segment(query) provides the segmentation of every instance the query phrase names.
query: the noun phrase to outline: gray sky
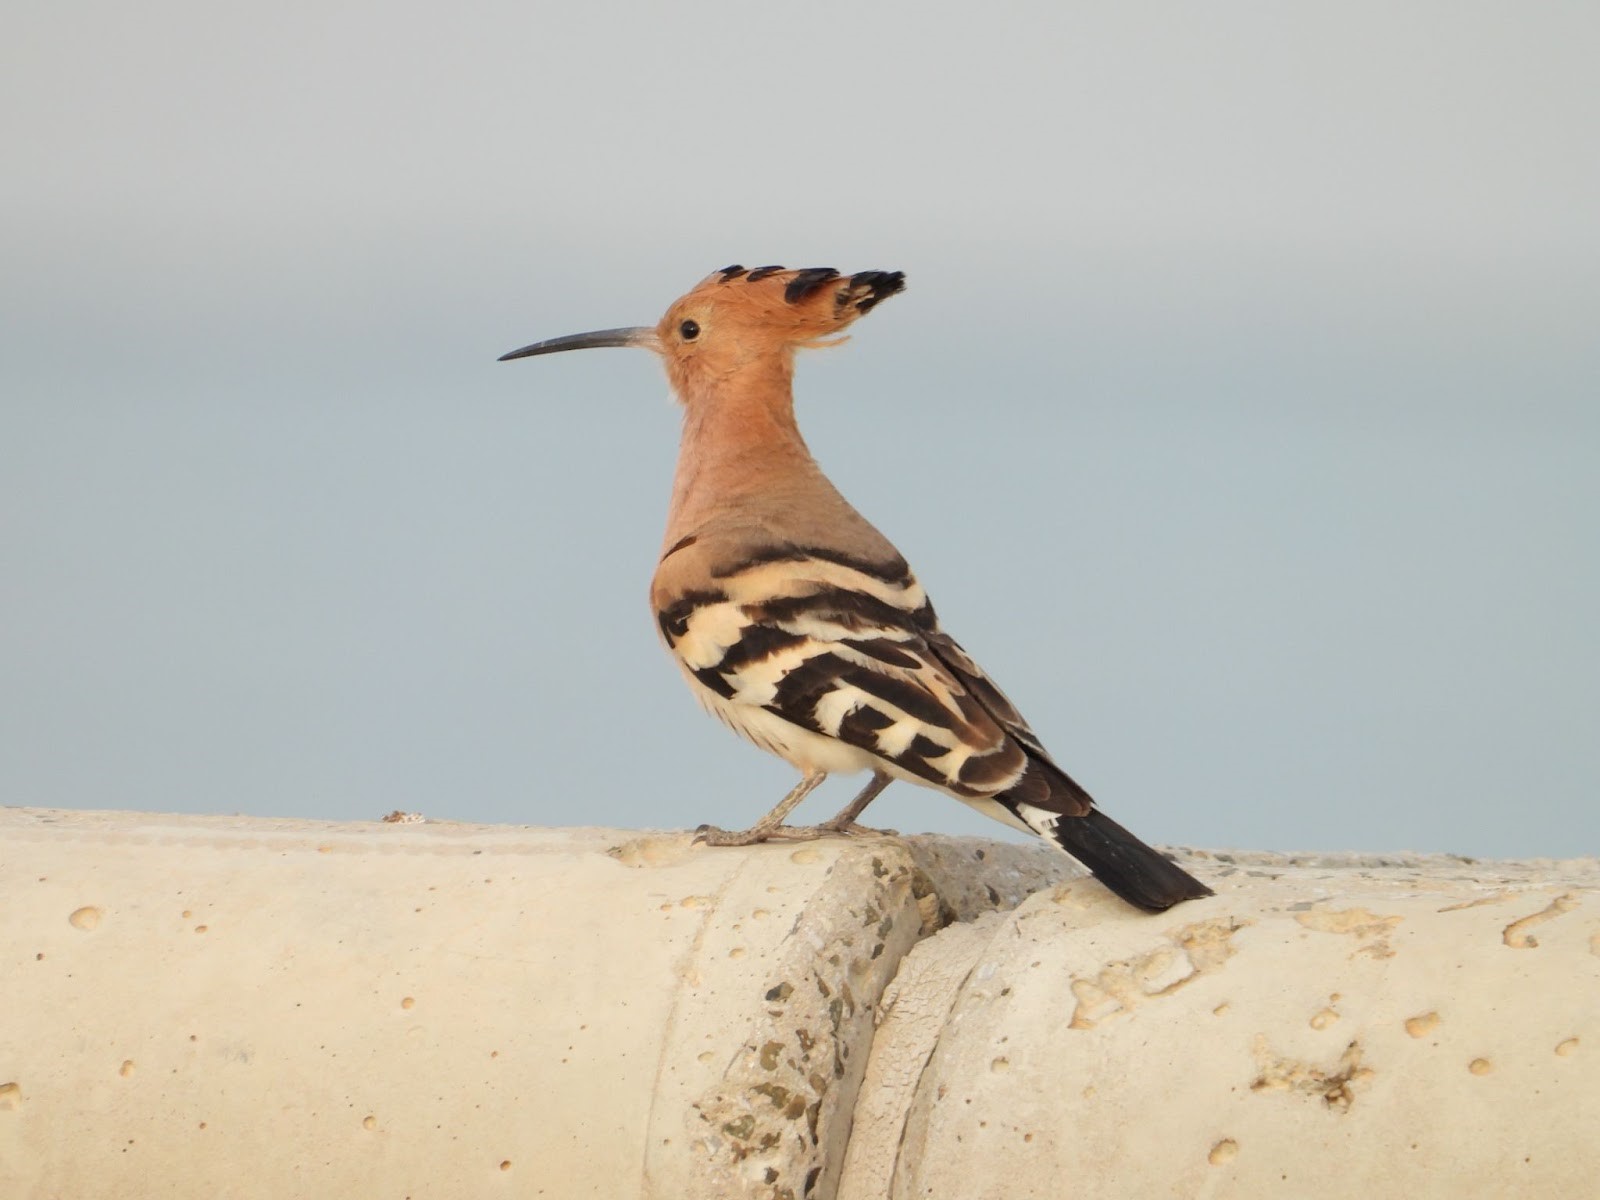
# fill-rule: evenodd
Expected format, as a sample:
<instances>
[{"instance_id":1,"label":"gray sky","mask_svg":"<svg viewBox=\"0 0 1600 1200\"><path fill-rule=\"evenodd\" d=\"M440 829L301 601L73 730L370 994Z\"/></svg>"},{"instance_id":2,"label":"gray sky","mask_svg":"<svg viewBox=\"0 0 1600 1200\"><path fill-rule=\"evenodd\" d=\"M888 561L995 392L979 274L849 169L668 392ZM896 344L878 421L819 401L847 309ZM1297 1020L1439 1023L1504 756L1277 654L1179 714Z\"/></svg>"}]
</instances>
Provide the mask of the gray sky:
<instances>
[{"instance_id":1,"label":"gray sky","mask_svg":"<svg viewBox=\"0 0 1600 1200\"><path fill-rule=\"evenodd\" d=\"M543 336L649 321L708 271L732 262L906 270L910 290L873 313L848 347L804 359L798 377L802 427L843 491L908 554L949 627L1015 698L1054 753L1116 816L1152 840L1219 846L1564 855L1600 849L1600 338L1600 10L1591 4L1079 5L613 5L324 3L33 5L8 15L0 69L0 803L372 818L395 807L466 820L666 826L749 823L788 789L793 773L705 719L657 644L646 603L675 449L676 415L649 355L615 351L496 365L499 353ZM897 828L1006 833L939 795L899 784L872 811ZM804 812L831 813L854 780L833 782Z\"/></svg>"}]
</instances>

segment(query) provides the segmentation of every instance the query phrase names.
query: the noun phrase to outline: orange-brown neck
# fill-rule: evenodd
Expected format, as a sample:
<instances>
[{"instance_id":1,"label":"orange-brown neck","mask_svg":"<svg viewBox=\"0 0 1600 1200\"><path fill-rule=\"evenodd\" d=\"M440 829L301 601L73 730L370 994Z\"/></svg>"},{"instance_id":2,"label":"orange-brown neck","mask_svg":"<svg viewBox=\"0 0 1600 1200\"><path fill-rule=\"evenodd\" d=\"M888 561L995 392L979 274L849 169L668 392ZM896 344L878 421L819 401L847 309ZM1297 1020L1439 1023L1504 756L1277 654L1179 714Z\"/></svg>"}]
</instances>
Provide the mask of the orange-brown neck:
<instances>
[{"instance_id":1,"label":"orange-brown neck","mask_svg":"<svg viewBox=\"0 0 1600 1200\"><path fill-rule=\"evenodd\" d=\"M795 421L791 386L792 355L768 355L727 377L687 380L679 395L685 411L682 435L664 544L667 548L700 529L711 516L731 503L752 504L792 495L820 475Z\"/></svg>"}]
</instances>

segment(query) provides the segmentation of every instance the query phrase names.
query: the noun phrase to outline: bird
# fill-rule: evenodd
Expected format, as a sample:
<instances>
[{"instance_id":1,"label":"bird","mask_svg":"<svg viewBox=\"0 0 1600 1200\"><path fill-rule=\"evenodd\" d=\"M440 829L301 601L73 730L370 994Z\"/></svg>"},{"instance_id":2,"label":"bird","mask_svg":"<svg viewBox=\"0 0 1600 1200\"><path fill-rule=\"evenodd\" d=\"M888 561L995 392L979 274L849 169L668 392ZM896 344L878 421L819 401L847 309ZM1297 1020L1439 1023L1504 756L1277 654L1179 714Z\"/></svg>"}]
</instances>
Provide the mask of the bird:
<instances>
[{"instance_id":1,"label":"bird","mask_svg":"<svg viewBox=\"0 0 1600 1200\"><path fill-rule=\"evenodd\" d=\"M942 627L920 583L897 548L843 497L810 453L795 418L792 383L796 351L840 343L850 325L905 288L904 272L731 266L713 273L672 304L657 324L554 337L506 353L499 362L599 346L645 348L660 357L682 413L682 431L665 533L649 596L662 639L703 707L747 740L794 765L802 778L778 804L747 830L700 827L698 841L723 847L864 831L856 820L891 781L903 780L945 793L1064 850L1125 902L1151 913L1213 893L1208 887L1107 816L1051 756L1011 701ZM783 821L829 774L871 772L865 787L839 814L815 827L787 826Z\"/></svg>"}]
</instances>

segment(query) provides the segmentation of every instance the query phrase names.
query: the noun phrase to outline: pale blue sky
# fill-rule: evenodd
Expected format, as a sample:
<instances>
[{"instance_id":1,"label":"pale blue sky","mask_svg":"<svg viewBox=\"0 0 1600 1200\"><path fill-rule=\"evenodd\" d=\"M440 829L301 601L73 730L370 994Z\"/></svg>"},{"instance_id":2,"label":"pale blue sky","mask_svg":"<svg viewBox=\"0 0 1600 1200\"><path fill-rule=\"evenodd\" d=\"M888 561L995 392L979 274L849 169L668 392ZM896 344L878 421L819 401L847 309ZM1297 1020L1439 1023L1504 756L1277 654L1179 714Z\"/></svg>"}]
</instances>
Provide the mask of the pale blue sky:
<instances>
[{"instance_id":1,"label":"pale blue sky","mask_svg":"<svg viewBox=\"0 0 1600 1200\"><path fill-rule=\"evenodd\" d=\"M333 3L30 6L8 16L0 63L0 803L370 818L398 807L463 820L656 826L748 823L786 791L792 774L702 716L658 645L645 603L676 445L676 414L650 357L620 350L497 365L495 356L531 339L647 321L710 270L734 261L905 270L910 289L872 314L849 346L800 363L801 424L842 489L909 555L949 627L1017 700L1054 753L1118 818L1152 840L1215 846L1567 855L1600 849L1600 220L1600 10L1590 4L1070 5L689 6ZM897 784L872 811L899 828L1005 833L939 795ZM831 812L856 782L837 781L810 807Z\"/></svg>"}]
</instances>

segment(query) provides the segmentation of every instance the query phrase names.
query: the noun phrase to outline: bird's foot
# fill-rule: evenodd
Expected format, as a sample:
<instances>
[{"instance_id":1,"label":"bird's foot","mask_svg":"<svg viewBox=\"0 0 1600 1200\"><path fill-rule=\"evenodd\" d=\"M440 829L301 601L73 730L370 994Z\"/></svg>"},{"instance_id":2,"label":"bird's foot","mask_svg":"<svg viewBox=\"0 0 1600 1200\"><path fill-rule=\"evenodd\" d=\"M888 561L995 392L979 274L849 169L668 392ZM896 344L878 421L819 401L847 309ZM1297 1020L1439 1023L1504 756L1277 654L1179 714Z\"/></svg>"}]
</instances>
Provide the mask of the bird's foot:
<instances>
[{"instance_id":1,"label":"bird's foot","mask_svg":"<svg viewBox=\"0 0 1600 1200\"><path fill-rule=\"evenodd\" d=\"M698 827L692 843L719 846L747 846L771 841L810 840L822 835L813 827L793 827L780 825L769 827L756 826L743 830L731 831L707 824Z\"/></svg>"},{"instance_id":2,"label":"bird's foot","mask_svg":"<svg viewBox=\"0 0 1600 1200\"><path fill-rule=\"evenodd\" d=\"M879 829L850 822L838 823L831 821L816 825L806 826L779 825L766 828L756 826L745 830L729 831L708 824L697 827L693 843L717 846L746 846L771 841L809 841L831 836L858 837L898 836L896 831Z\"/></svg>"}]
</instances>

